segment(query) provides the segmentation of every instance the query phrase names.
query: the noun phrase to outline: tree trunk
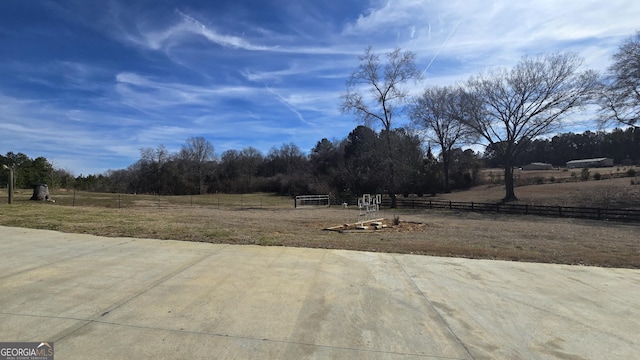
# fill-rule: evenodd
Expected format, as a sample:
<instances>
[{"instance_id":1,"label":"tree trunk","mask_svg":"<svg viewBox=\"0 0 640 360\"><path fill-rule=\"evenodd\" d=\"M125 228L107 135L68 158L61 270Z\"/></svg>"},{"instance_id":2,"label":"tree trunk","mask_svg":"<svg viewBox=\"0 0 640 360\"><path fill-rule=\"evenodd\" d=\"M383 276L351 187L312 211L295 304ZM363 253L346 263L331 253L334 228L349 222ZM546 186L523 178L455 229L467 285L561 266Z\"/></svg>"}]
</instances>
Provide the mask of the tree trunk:
<instances>
[{"instance_id":1,"label":"tree trunk","mask_svg":"<svg viewBox=\"0 0 640 360\"><path fill-rule=\"evenodd\" d=\"M389 180L389 194L391 198L391 208L397 208L396 184L395 171L394 161L393 154L393 150L391 142L391 136L389 126L386 130L386 135L388 156L390 177Z\"/></svg>"},{"instance_id":2,"label":"tree trunk","mask_svg":"<svg viewBox=\"0 0 640 360\"><path fill-rule=\"evenodd\" d=\"M449 154L443 150L442 155L443 165L444 185L444 192L447 193L451 193L450 181L449 172Z\"/></svg>"},{"instance_id":3,"label":"tree trunk","mask_svg":"<svg viewBox=\"0 0 640 360\"><path fill-rule=\"evenodd\" d=\"M518 200L515 194L514 189L513 168L510 161L505 161L505 170L504 175L505 187L506 193L503 202L517 201Z\"/></svg>"}]
</instances>

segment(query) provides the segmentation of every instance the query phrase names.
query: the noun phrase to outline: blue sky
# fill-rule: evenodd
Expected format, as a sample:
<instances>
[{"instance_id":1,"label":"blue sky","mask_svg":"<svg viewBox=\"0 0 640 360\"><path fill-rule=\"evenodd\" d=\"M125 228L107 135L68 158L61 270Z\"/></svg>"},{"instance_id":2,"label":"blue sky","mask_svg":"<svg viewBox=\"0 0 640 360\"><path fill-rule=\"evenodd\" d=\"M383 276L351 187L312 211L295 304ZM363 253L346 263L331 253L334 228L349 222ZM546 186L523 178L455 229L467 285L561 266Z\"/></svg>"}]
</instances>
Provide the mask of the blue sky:
<instances>
[{"instance_id":1,"label":"blue sky","mask_svg":"<svg viewBox=\"0 0 640 360\"><path fill-rule=\"evenodd\" d=\"M488 68L514 65L522 56L566 50L577 52L585 59L584 67L604 72L621 41L640 29L640 1L539 0L535 2L507 0L486 1L370 0L181 1L163 0L72 0L50 1L1 0L0 11L0 153L22 152L32 157L44 156L59 168L86 175L127 167L140 158L140 148L163 146L176 152L188 137L203 136L212 143L218 156L226 150L252 146L266 154L270 149L292 141L307 153L321 138L342 139L358 124L352 116L339 113L339 103L348 77L358 64L357 58L369 44L380 54L396 47L416 52L418 66L424 70L424 80L408 85L416 94L426 86L453 84ZM590 116L574 115L572 129L583 131L596 125L582 121Z\"/></svg>"}]
</instances>

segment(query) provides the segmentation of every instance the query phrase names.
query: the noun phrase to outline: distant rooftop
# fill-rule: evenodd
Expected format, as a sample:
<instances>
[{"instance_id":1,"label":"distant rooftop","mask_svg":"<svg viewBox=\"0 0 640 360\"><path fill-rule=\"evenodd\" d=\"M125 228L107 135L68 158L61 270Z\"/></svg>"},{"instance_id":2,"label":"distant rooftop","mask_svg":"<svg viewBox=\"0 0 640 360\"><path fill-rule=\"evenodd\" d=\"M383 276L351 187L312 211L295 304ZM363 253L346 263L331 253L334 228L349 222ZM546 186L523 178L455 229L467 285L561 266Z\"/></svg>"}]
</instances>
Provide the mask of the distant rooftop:
<instances>
[{"instance_id":1,"label":"distant rooftop","mask_svg":"<svg viewBox=\"0 0 640 360\"><path fill-rule=\"evenodd\" d=\"M595 162L604 161L608 159L609 158L603 157L601 158L584 159L574 160L569 161L566 163L574 163L591 162Z\"/></svg>"}]
</instances>

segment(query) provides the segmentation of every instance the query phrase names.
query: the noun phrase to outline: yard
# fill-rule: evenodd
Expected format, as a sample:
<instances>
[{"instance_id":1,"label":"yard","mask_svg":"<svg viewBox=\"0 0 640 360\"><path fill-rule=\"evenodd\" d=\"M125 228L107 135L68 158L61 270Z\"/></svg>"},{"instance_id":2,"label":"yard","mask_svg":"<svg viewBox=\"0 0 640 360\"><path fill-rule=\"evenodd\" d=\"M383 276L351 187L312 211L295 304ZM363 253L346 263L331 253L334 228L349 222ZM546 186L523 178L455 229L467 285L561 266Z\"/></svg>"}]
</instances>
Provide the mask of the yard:
<instances>
[{"instance_id":1,"label":"yard","mask_svg":"<svg viewBox=\"0 0 640 360\"><path fill-rule=\"evenodd\" d=\"M6 192L0 192L0 225L34 228L109 236L166 239L218 243L325 248L491 259L633 268L640 268L640 225L570 219L563 219L440 211L382 210L380 216L388 219L399 218L400 224L377 231L339 233L325 228L356 222L358 217L357 209L340 207L293 209L293 199L269 194L181 196L163 197L145 195L82 193L52 191L53 204L29 201L30 191L16 194L13 205L6 205ZM535 193L545 202L553 199L565 205L573 201L565 199L571 192L562 183L515 188L520 199L535 200ZM450 194L441 198L460 197L461 201L489 201L500 193L500 186L484 187L472 191ZM619 198L631 198L637 195L640 186L631 186L628 179L624 179L627 185L593 181L581 183L599 187L591 189L600 196L609 188L626 192ZM552 191L546 186L557 187Z\"/></svg>"}]
</instances>

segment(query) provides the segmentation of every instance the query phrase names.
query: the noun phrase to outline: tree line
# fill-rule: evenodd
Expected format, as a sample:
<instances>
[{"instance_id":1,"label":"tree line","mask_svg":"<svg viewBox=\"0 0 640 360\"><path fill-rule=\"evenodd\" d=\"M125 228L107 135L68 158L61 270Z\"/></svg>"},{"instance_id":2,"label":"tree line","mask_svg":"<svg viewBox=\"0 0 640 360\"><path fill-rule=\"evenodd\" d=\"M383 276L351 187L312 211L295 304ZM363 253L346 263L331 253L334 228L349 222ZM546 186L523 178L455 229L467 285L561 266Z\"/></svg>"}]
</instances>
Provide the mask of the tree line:
<instances>
[{"instance_id":1,"label":"tree line","mask_svg":"<svg viewBox=\"0 0 640 360\"><path fill-rule=\"evenodd\" d=\"M422 139L413 132L403 128L393 129L388 137L383 131L377 132L368 127L358 126L344 138L338 140L320 139L308 155L292 142L272 149L266 154L250 146L240 150L228 150L215 157L213 145L201 137L189 138L178 152L172 153L163 146L141 149L139 160L125 169L110 170L102 174L74 176L66 170L55 168L45 157L29 158L26 154L9 152L4 156L0 155L0 164L14 167L15 188L30 188L35 184L46 183L53 189L61 188L100 192L145 193L168 195L186 195L190 194L272 192L288 195L311 194L330 194L333 198L348 200L365 193L381 193L388 188L389 176L385 162L386 141L390 138L393 152L399 154L395 167L398 177L397 190L400 195L416 194L420 195L440 193L453 189L464 189L477 184L479 170L484 167L500 167L504 162L499 151L494 151L494 145L488 146L483 154L457 147L449 149L449 174L446 181L442 153L435 157L429 146L424 147ZM534 162L544 162L563 167L567 161L581 158L612 157L615 163L625 165L640 164L640 128L629 127L606 132L561 133L550 138L536 139L523 144L523 150L514 162L517 167ZM8 174L3 170L0 174L0 184L6 188Z\"/></svg>"},{"instance_id":2,"label":"tree line","mask_svg":"<svg viewBox=\"0 0 640 360\"><path fill-rule=\"evenodd\" d=\"M514 160L515 166L521 166L536 162L542 162L551 164L557 167L563 167L567 162L572 160L605 157L612 158L615 164L626 165L640 164L640 128L634 127L628 127L624 129L616 128L610 132L600 131L587 131L576 134L571 132L559 134L549 138L540 138L532 140L523 139L523 149ZM486 167L500 167L504 162L499 147L506 146L500 143L488 145L483 155L483 161Z\"/></svg>"},{"instance_id":3,"label":"tree line","mask_svg":"<svg viewBox=\"0 0 640 360\"><path fill-rule=\"evenodd\" d=\"M76 178L75 188L92 191L180 195L214 193L235 193L272 192L288 195L311 194L328 194L337 199L350 199L364 193L380 193L389 187L389 176L386 171L384 151L388 140L394 151L403 154L394 166L399 179L397 187L404 194L414 193L422 195L441 191L440 162L427 150L423 148L421 139L402 128L392 130L389 135L364 126L358 126L343 139L331 140L324 138L318 142L308 155L292 142L273 148L266 154L250 146L240 150L228 150L221 153L219 157L213 156L213 145L203 138L190 138L179 152L171 153L163 146L141 149L141 158L126 169L108 171L104 174ZM455 188L465 188L473 185L480 166L479 156L471 150L458 149L454 162L453 177ZM196 161L184 154L192 153L194 143L204 144L212 150L209 157Z\"/></svg>"},{"instance_id":4,"label":"tree line","mask_svg":"<svg viewBox=\"0 0 640 360\"><path fill-rule=\"evenodd\" d=\"M8 185L9 172L4 170L3 165L12 169L14 176L14 186L17 188L30 188L37 184L46 183L53 183L55 178L55 184L67 186L72 182L73 178L66 170L57 169L44 157L29 158L26 154L20 152L16 153L9 151L4 156L0 154L0 183L4 187Z\"/></svg>"}]
</instances>

